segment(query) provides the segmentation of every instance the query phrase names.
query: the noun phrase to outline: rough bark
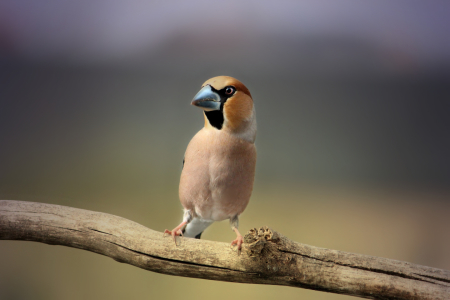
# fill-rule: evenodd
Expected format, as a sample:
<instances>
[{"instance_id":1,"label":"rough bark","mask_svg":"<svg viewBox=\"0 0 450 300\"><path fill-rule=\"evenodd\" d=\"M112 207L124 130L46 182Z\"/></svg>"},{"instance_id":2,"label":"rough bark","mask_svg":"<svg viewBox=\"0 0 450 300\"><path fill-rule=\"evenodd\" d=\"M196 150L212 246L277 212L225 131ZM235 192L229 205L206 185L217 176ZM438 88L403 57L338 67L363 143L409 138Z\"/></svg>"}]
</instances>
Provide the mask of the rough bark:
<instances>
[{"instance_id":1,"label":"rough bark","mask_svg":"<svg viewBox=\"0 0 450 300\"><path fill-rule=\"evenodd\" d=\"M442 270L389 259L325 249L294 242L267 227L252 229L245 235L245 241L240 254L228 244L224 243L186 238L180 238L178 247L171 238L129 220L109 214L56 205L30 202L1 200L0 205L0 240L22 240L40 242L53 245L62 245L87 250L110 257L120 262L130 264L151 271L173 275L224 281L259 284L283 285L349 295L372 299L450 299L450 271Z\"/></svg>"}]
</instances>

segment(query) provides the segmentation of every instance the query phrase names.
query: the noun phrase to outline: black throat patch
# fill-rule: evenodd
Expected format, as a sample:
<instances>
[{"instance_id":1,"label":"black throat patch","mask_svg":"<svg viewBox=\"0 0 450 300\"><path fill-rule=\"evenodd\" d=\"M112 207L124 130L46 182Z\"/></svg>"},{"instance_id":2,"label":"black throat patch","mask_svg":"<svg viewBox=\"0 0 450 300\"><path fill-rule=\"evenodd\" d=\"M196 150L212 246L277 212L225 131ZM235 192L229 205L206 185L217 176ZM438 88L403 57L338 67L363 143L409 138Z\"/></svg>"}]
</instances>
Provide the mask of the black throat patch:
<instances>
[{"instance_id":1,"label":"black throat patch","mask_svg":"<svg viewBox=\"0 0 450 300\"><path fill-rule=\"evenodd\" d=\"M220 130L222 127L224 122L224 118L222 108L221 110L207 111L205 111L205 114L208 119L209 123L214 127Z\"/></svg>"}]
</instances>

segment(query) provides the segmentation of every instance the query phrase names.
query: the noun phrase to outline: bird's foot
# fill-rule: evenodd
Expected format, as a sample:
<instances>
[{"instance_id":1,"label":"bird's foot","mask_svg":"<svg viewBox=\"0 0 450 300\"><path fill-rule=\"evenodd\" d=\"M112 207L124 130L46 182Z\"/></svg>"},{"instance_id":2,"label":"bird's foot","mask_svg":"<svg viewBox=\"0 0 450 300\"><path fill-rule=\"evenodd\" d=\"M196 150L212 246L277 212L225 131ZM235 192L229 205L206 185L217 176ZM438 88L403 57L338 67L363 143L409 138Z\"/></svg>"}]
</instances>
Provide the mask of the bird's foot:
<instances>
[{"instance_id":1,"label":"bird's foot","mask_svg":"<svg viewBox=\"0 0 450 300\"><path fill-rule=\"evenodd\" d=\"M164 232L164 238L166 235L167 234L171 235L174 241L176 246L180 245L177 243L176 236L183 236L183 234L181 230L176 228L175 229L171 231L166 229Z\"/></svg>"},{"instance_id":2,"label":"bird's foot","mask_svg":"<svg viewBox=\"0 0 450 300\"><path fill-rule=\"evenodd\" d=\"M236 239L231 242L231 246L236 245L237 245L237 250L239 251L241 250L241 246L243 242L243 237L240 235L238 235Z\"/></svg>"}]
</instances>

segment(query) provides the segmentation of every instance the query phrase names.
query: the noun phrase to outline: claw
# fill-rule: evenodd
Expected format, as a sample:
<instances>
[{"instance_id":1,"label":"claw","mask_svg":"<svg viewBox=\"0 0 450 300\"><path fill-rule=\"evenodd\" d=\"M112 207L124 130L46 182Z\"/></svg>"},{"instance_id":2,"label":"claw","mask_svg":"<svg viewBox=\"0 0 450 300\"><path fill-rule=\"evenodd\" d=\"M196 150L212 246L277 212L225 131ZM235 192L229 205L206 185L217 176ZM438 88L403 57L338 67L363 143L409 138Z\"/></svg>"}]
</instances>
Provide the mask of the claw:
<instances>
[{"instance_id":1,"label":"claw","mask_svg":"<svg viewBox=\"0 0 450 300\"><path fill-rule=\"evenodd\" d=\"M171 231L167 229L164 231L163 235L165 238L166 234L168 234L172 236L176 246L178 246L176 239L176 236L183 236L183 234L181 228L183 228L186 224L188 222L182 222L182 223Z\"/></svg>"},{"instance_id":2,"label":"claw","mask_svg":"<svg viewBox=\"0 0 450 300\"><path fill-rule=\"evenodd\" d=\"M240 234L238 230L234 225L232 228L235 232L237 236L236 239L231 242L231 246L236 245L237 245L237 249L240 254L241 247L243 243L243 238L241 234Z\"/></svg>"},{"instance_id":3,"label":"claw","mask_svg":"<svg viewBox=\"0 0 450 300\"><path fill-rule=\"evenodd\" d=\"M237 250L240 251L241 249L241 248L243 241L243 237L240 235L238 235L236 239L231 242L231 246L236 245L237 245Z\"/></svg>"}]
</instances>

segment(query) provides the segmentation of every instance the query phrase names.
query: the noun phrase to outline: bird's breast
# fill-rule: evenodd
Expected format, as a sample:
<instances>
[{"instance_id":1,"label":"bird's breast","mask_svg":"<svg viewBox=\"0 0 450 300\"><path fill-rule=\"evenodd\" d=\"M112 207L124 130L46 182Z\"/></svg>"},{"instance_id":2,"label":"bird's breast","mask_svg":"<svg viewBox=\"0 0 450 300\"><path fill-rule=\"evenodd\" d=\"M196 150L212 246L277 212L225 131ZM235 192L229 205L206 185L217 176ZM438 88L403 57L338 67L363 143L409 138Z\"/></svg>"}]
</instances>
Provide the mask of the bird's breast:
<instances>
[{"instance_id":1,"label":"bird's breast","mask_svg":"<svg viewBox=\"0 0 450 300\"><path fill-rule=\"evenodd\" d=\"M179 194L182 205L187 209L193 211L195 215L203 219L217 221L227 219L243 212L249 201L253 187L256 161L256 150L254 144L237 138L215 129L201 129L194 137L189 144L185 154L185 163L181 176Z\"/></svg>"}]
</instances>

